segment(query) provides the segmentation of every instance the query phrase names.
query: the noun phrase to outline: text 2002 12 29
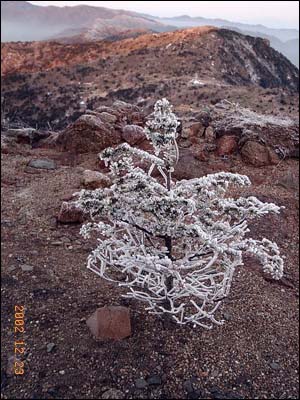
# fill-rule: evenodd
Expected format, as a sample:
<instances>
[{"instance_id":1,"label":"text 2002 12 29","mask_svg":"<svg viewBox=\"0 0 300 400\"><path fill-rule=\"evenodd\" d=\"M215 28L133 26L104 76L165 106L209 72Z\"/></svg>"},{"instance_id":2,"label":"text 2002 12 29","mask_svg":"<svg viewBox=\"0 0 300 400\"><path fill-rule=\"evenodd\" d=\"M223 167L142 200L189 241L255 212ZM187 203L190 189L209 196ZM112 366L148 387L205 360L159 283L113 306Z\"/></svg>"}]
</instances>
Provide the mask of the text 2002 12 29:
<instances>
[{"instance_id":1,"label":"text 2002 12 29","mask_svg":"<svg viewBox=\"0 0 300 400\"><path fill-rule=\"evenodd\" d=\"M24 362L19 359L25 352L25 344L24 340L25 324L24 320L25 314L25 307L23 306L16 305L14 309L14 332L15 336L14 347L15 360L14 365L14 371L16 375L24 375Z\"/></svg>"}]
</instances>

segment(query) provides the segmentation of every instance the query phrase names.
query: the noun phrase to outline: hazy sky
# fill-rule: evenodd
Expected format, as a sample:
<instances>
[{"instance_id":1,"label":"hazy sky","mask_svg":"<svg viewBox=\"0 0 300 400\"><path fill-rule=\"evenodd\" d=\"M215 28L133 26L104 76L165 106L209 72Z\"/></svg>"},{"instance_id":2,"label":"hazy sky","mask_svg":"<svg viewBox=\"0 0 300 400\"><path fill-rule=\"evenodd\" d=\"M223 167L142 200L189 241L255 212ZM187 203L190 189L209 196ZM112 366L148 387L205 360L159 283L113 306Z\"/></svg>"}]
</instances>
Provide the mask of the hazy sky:
<instances>
[{"instance_id":1,"label":"hazy sky","mask_svg":"<svg viewBox=\"0 0 300 400\"><path fill-rule=\"evenodd\" d=\"M192 16L199 16L213 18L222 18L228 20L256 24L260 23L270 27L295 28L299 28L299 1L171 1L74 1L30 1L31 4L40 5L70 6L82 4L135 11L161 17L174 16L185 14Z\"/></svg>"}]
</instances>

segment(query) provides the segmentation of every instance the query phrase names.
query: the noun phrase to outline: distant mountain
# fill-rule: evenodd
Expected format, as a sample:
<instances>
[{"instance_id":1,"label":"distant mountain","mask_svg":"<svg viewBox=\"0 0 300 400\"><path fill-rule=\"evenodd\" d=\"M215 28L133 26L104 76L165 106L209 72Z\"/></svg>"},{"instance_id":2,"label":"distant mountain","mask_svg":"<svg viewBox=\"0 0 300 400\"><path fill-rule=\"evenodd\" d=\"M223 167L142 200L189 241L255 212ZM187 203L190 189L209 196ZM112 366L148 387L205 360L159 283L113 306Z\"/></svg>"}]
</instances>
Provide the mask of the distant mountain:
<instances>
[{"instance_id":1,"label":"distant mountain","mask_svg":"<svg viewBox=\"0 0 300 400\"><path fill-rule=\"evenodd\" d=\"M51 37L50 40L57 40L67 42L81 42L108 39L115 37L118 38L135 36L138 34L153 32L161 32L170 29L164 25L159 25L155 22L134 16L120 14L115 16L112 18L96 18L88 27L70 28L65 30Z\"/></svg>"},{"instance_id":2,"label":"distant mountain","mask_svg":"<svg viewBox=\"0 0 300 400\"><path fill-rule=\"evenodd\" d=\"M261 37L269 40L272 47L279 51L298 67L299 63L299 31L295 29L275 29L260 25L243 24L222 19L211 19L200 17L191 17L187 15L170 18L159 18L145 14L140 14L135 12L83 5L71 7L37 6L25 1L1 1L1 42L16 41L28 41L57 40L64 43L81 43L106 39L113 40L124 37L135 37L140 34L148 32L164 32L184 28L202 26L212 26L230 29L253 36Z\"/></svg>"},{"instance_id":3,"label":"distant mountain","mask_svg":"<svg viewBox=\"0 0 300 400\"><path fill-rule=\"evenodd\" d=\"M192 17L185 15L172 18L158 18L157 20L163 23L182 28L201 26L209 25L233 30L245 34L257 37L261 37L269 40L271 46L285 56L295 65L299 68L299 31L296 29L277 29L271 28L261 25L253 25L234 22L221 19L211 19L200 17Z\"/></svg>"},{"instance_id":4,"label":"distant mountain","mask_svg":"<svg viewBox=\"0 0 300 400\"><path fill-rule=\"evenodd\" d=\"M121 33L130 29L144 29L159 32L169 30L169 27L162 23L149 18L144 17L137 13L123 10L114 10L102 7L97 7L82 5L72 7L36 6L26 1L1 1L1 42L16 41L25 41L44 40L56 37L63 37L77 35L88 30L92 38L98 40L114 34Z\"/></svg>"},{"instance_id":5,"label":"distant mountain","mask_svg":"<svg viewBox=\"0 0 300 400\"><path fill-rule=\"evenodd\" d=\"M299 68L299 38L297 39L293 39L289 40L281 45L282 46L281 49L274 46L274 48L275 48L283 54L290 60Z\"/></svg>"},{"instance_id":6,"label":"distant mountain","mask_svg":"<svg viewBox=\"0 0 300 400\"><path fill-rule=\"evenodd\" d=\"M270 28L263 25L259 24L254 25L230 21L222 19L217 19L198 17L191 17L187 15L175 17L169 18L155 18L159 21L163 23L168 24L179 27L189 27L206 25L210 25L218 27L223 27L230 28L232 27L237 28L243 31L254 32L259 32L270 36L274 36L283 41L299 38L299 30L295 29L290 29Z\"/></svg>"}]
</instances>

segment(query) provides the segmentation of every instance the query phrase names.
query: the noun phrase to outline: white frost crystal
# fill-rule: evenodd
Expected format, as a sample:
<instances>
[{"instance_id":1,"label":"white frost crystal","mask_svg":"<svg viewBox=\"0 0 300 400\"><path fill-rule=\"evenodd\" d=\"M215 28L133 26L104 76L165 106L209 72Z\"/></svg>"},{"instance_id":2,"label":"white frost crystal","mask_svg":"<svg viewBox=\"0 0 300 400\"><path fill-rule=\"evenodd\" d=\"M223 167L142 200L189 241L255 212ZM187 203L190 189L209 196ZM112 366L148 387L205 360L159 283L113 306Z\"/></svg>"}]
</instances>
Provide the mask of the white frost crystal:
<instances>
[{"instance_id":1,"label":"white frost crystal","mask_svg":"<svg viewBox=\"0 0 300 400\"><path fill-rule=\"evenodd\" d=\"M281 279L283 272L283 262L276 244L266 239L256 241L245 236L249 232L247 220L272 212L278 213L280 208L274 204L261 202L256 197L242 198L232 198L226 195L230 185L247 186L251 184L247 176L222 172L191 180L172 181L172 172L178 160L178 149L176 144L178 121L167 99L162 99L156 103L154 112L146 125L145 134L154 147L154 154L133 148L127 144L104 150L99 157L109 164L114 183L110 188L91 190L82 190L79 194L77 203L85 212L89 213L93 221L83 226L80 232L87 238L94 231L98 236L98 245L88 257L88 268L103 278L117 283L128 290L125 296L146 302L148 312L159 314L168 314L180 324L188 323L210 329L213 323L220 324L224 321L215 320L215 313L224 298L228 296L235 268L243 264L242 253L254 254L262 264L263 270L268 273L275 279ZM134 165L135 157L149 164L148 172ZM151 176L155 168L160 172L160 178L156 179Z\"/></svg>"}]
</instances>

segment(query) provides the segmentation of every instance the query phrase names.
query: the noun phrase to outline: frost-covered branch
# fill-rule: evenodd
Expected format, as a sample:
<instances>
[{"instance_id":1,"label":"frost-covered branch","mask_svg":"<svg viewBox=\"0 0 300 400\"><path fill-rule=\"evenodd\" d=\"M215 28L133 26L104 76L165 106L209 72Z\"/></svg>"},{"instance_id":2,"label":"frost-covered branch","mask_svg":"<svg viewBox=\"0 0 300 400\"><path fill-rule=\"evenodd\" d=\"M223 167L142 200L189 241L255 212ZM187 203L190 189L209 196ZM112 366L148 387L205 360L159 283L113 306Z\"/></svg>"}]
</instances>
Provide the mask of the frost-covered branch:
<instances>
[{"instance_id":1,"label":"frost-covered branch","mask_svg":"<svg viewBox=\"0 0 300 400\"><path fill-rule=\"evenodd\" d=\"M117 283L128 292L124 296L145 302L147 310L151 313L169 316L180 325L188 323L210 329L213 324L220 324L216 316L221 301L229 295L235 269L243 264L243 254L253 254L262 265L263 271L270 274L274 279L280 279L283 272L283 262L276 244L266 239L256 240L249 238L248 220L259 217L271 212L278 213L281 209L273 203L264 203L254 197L242 198L234 198L230 196L230 187L235 186L249 186L251 182L247 176L222 172L190 180L172 181L172 172L178 159L178 149L176 144L178 121L167 100L163 99L156 103L154 112L147 123L145 133L153 146L154 154L133 148L126 144L102 152L100 157L110 166L114 181L112 187L90 191L84 190L78 193L77 203L94 221L84 225L80 232L87 238L94 233L98 238L98 245L88 258L88 268L103 278ZM134 165L134 157L150 163L148 172ZM162 183L150 175L156 167L163 178Z\"/></svg>"}]
</instances>

